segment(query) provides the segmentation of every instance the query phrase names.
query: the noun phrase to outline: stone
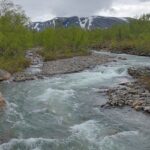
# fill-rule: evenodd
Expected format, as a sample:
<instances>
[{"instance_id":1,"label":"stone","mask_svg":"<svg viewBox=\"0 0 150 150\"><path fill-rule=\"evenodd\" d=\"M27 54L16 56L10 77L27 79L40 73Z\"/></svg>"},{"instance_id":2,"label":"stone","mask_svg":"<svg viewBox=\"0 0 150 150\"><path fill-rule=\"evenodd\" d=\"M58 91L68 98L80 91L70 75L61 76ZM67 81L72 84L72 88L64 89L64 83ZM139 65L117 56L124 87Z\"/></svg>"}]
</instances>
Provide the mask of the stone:
<instances>
[{"instance_id":1,"label":"stone","mask_svg":"<svg viewBox=\"0 0 150 150\"><path fill-rule=\"evenodd\" d=\"M136 90L134 89L130 89L129 92L129 94L138 94Z\"/></svg>"},{"instance_id":2,"label":"stone","mask_svg":"<svg viewBox=\"0 0 150 150\"><path fill-rule=\"evenodd\" d=\"M103 104L99 107L106 109L110 109L111 108L109 103L105 103L107 104Z\"/></svg>"},{"instance_id":3,"label":"stone","mask_svg":"<svg viewBox=\"0 0 150 150\"><path fill-rule=\"evenodd\" d=\"M140 67L138 68L132 67L128 69L128 71L129 75L130 75L136 78L142 76L146 74L150 74L150 68L148 67Z\"/></svg>"},{"instance_id":4,"label":"stone","mask_svg":"<svg viewBox=\"0 0 150 150\"><path fill-rule=\"evenodd\" d=\"M137 106L143 106L141 105L145 102L143 101L142 101L136 100L138 101L134 101L132 107L135 108Z\"/></svg>"},{"instance_id":5,"label":"stone","mask_svg":"<svg viewBox=\"0 0 150 150\"><path fill-rule=\"evenodd\" d=\"M0 94L0 109L1 109L6 106L6 102L1 93Z\"/></svg>"},{"instance_id":6,"label":"stone","mask_svg":"<svg viewBox=\"0 0 150 150\"><path fill-rule=\"evenodd\" d=\"M118 59L123 60L127 60L127 58L122 57L118 57Z\"/></svg>"},{"instance_id":7,"label":"stone","mask_svg":"<svg viewBox=\"0 0 150 150\"><path fill-rule=\"evenodd\" d=\"M0 81L9 80L11 78L11 74L4 70L0 69Z\"/></svg>"},{"instance_id":8,"label":"stone","mask_svg":"<svg viewBox=\"0 0 150 150\"><path fill-rule=\"evenodd\" d=\"M100 89L99 88L98 93L107 93L108 91L108 89Z\"/></svg>"},{"instance_id":9,"label":"stone","mask_svg":"<svg viewBox=\"0 0 150 150\"><path fill-rule=\"evenodd\" d=\"M140 111L144 108L141 106L136 106L133 108L137 111Z\"/></svg>"},{"instance_id":10,"label":"stone","mask_svg":"<svg viewBox=\"0 0 150 150\"><path fill-rule=\"evenodd\" d=\"M144 106L144 111L150 113L150 106L146 106L145 108Z\"/></svg>"},{"instance_id":11,"label":"stone","mask_svg":"<svg viewBox=\"0 0 150 150\"><path fill-rule=\"evenodd\" d=\"M133 101L132 100L128 100L126 103L126 105L132 106L133 105Z\"/></svg>"},{"instance_id":12,"label":"stone","mask_svg":"<svg viewBox=\"0 0 150 150\"><path fill-rule=\"evenodd\" d=\"M31 74L23 73L24 72L20 73L22 72L14 74L13 81L17 82L21 82L29 80L35 80L36 78L37 77Z\"/></svg>"},{"instance_id":13,"label":"stone","mask_svg":"<svg viewBox=\"0 0 150 150\"><path fill-rule=\"evenodd\" d=\"M126 105L131 107L137 111L144 111L150 113L150 91L148 90L136 81L134 82L129 83L131 84L124 84L120 85L117 87L109 89L107 93L108 97L108 102L111 108L112 107L122 107Z\"/></svg>"}]
</instances>

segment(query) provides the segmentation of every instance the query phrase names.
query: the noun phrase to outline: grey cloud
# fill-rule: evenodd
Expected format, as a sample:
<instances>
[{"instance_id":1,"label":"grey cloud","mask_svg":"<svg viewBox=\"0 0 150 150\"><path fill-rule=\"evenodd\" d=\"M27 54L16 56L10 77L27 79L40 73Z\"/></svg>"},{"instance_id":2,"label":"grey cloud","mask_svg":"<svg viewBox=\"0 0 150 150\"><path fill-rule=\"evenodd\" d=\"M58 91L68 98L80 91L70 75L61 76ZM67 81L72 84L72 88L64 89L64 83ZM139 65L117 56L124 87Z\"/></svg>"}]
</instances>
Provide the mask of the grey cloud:
<instances>
[{"instance_id":1,"label":"grey cloud","mask_svg":"<svg viewBox=\"0 0 150 150\"><path fill-rule=\"evenodd\" d=\"M52 18L53 17L72 16L76 16L74 15L81 16L91 16L96 14L100 15L104 15L104 14L108 15L121 16L136 16L137 13L138 15L140 10L142 14L143 13L149 11L149 7L144 7L146 6L150 3L150 0L102 0L12 0L13 2L18 4L21 5L31 19L35 21L42 20L47 20ZM128 9L127 7L131 6L129 5L135 6L133 11L133 7ZM147 2L148 4L143 4ZM116 9L112 8L115 7Z\"/></svg>"},{"instance_id":2,"label":"grey cloud","mask_svg":"<svg viewBox=\"0 0 150 150\"><path fill-rule=\"evenodd\" d=\"M94 14L94 13L103 8L108 8L111 4L112 1L110 0L104 0L106 1L100 0L54 0L56 1L52 3L52 7L55 14L56 12L56 15L60 16L61 15L71 15L88 16Z\"/></svg>"},{"instance_id":3,"label":"grey cloud","mask_svg":"<svg viewBox=\"0 0 150 150\"><path fill-rule=\"evenodd\" d=\"M50 15L59 16L70 16L74 15L83 16L87 16L95 14L98 11L104 8L109 8L112 2L112 0L41 0L13 0L13 2L19 4L24 8L27 13L27 14L31 16L31 18L35 18L38 16Z\"/></svg>"}]
</instances>

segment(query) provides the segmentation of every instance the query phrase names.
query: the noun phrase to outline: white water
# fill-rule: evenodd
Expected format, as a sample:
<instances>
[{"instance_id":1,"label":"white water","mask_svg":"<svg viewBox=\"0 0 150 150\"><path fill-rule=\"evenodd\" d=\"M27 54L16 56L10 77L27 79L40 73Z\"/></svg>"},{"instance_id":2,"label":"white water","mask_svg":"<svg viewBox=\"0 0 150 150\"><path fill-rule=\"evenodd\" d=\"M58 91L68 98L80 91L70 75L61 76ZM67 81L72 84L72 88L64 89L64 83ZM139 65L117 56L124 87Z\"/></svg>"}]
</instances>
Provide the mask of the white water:
<instances>
[{"instance_id":1,"label":"white water","mask_svg":"<svg viewBox=\"0 0 150 150\"><path fill-rule=\"evenodd\" d=\"M95 67L91 70L87 70L83 72L57 76L43 80L30 81L21 83L4 83L0 85L0 89L8 101L8 105L6 111L0 114L0 150L149 150L150 148L150 121L149 116L136 112L130 108L118 109L103 109L98 106L106 102L107 98L103 93L99 93L100 89L107 89L116 86L121 83L125 82L129 82L133 80L127 73L127 68L130 66L150 66L150 59L145 57L141 57L129 55L120 55L105 53L101 54L107 54L118 57L126 57L128 60L120 60L117 62L110 63Z\"/></svg>"}]
</instances>

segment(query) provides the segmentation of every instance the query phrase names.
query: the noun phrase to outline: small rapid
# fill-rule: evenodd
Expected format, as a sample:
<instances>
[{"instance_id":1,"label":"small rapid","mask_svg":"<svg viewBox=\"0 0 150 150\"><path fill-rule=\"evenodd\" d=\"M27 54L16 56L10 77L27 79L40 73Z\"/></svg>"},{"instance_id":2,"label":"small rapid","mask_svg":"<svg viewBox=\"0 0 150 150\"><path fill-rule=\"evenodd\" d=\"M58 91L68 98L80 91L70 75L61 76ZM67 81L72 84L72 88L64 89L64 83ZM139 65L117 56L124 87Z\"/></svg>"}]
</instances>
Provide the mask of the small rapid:
<instances>
[{"instance_id":1,"label":"small rapid","mask_svg":"<svg viewBox=\"0 0 150 150\"><path fill-rule=\"evenodd\" d=\"M132 66L150 66L150 60L148 57L144 57L122 54L115 54L103 52L94 52L98 55L108 55L116 57L117 62L110 62L103 65L96 66L95 68L76 73L61 75L59 75L41 80L37 80L18 83L13 82L11 83L0 83L0 90L7 100L7 107L5 112L0 112L0 150L149 150L150 148L150 121L149 116L135 111L130 108L126 107L122 109L115 108L109 109L100 108L100 105L104 104L107 100L107 96L102 92L100 92L116 86L121 83L130 82L134 80L127 74L127 69ZM126 58L127 60L118 59L119 57Z\"/></svg>"}]
</instances>

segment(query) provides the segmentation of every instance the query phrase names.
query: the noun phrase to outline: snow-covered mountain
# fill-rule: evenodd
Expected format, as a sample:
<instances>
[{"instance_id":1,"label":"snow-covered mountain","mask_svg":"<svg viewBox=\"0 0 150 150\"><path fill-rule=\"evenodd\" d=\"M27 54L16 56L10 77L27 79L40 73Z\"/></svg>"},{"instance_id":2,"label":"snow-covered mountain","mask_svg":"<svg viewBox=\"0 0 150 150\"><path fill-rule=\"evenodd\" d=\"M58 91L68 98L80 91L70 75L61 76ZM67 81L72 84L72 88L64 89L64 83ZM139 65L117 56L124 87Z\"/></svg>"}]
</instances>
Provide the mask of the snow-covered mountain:
<instances>
[{"instance_id":1,"label":"snow-covered mountain","mask_svg":"<svg viewBox=\"0 0 150 150\"><path fill-rule=\"evenodd\" d=\"M111 27L116 24L128 23L129 22L129 18L124 18L108 17L97 16L85 17L80 17L74 16L72 17L58 17L48 21L42 22L34 22L30 23L29 27L35 30L40 31L44 30L45 28L49 28L66 27L72 27L70 26L80 27L86 29L104 28L108 28Z\"/></svg>"}]
</instances>

